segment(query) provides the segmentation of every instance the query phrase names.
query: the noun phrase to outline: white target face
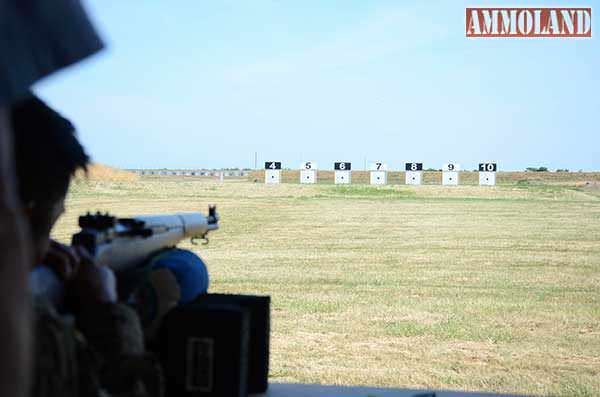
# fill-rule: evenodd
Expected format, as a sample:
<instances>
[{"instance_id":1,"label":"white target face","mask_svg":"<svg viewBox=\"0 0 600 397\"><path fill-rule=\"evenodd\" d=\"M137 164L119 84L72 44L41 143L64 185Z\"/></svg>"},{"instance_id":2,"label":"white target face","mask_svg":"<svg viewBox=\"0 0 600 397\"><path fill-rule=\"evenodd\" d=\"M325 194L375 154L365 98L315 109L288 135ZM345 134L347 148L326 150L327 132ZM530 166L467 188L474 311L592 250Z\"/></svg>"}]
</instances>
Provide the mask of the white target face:
<instances>
[{"instance_id":1,"label":"white target face","mask_svg":"<svg viewBox=\"0 0 600 397\"><path fill-rule=\"evenodd\" d=\"M479 184L483 186L492 186L496 185L496 173L494 172L479 172Z\"/></svg>"},{"instance_id":2,"label":"white target face","mask_svg":"<svg viewBox=\"0 0 600 397\"><path fill-rule=\"evenodd\" d=\"M351 182L351 171L337 170L335 172L335 184L350 184ZM345 163L340 163L343 164Z\"/></svg>"},{"instance_id":3,"label":"white target face","mask_svg":"<svg viewBox=\"0 0 600 397\"><path fill-rule=\"evenodd\" d=\"M280 183L281 175L281 171L279 170L265 170L265 183L268 184L278 184Z\"/></svg>"},{"instance_id":4,"label":"white target face","mask_svg":"<svg viewBox=\"0 0 600 397\"><path fill-rule=\"evenodd\" d=\"M300 173L300 183L303 184L312 184L316 183L317 178L316 175L316 170L306 169L308 170L302 170Z\"/></svg>"},{"instance_id":5,"label":"white target face","mask_svg":"<svg viewBox=\"0 0 600 397\"><path fill-rule=\"evenodd\" d=\"M405 174L405 183L408 185L421 185L422 181L422 172L420 171L406 171Z\"/></svg>"},{"instance_id":6,"label":"white target face","mask_svg":"<svg viewBox=\"0 0 600 397\"><path fill-rule=\"evenodd\" d=\"M370 184L373 185L385 185L387 182L387 172L385 171L371 171L370 174Z\"/></svg>"},{"instance_id":7,"label":"white target face","mask_svg":"<svg viewBox=\"0 0 600 397\"><path fill-rule=\"evenodd\" d=\"M444 171L442 174L442 184L445 185L458 185L459 183L459 172L455 171Z\"/></svg>"}]
</instances>

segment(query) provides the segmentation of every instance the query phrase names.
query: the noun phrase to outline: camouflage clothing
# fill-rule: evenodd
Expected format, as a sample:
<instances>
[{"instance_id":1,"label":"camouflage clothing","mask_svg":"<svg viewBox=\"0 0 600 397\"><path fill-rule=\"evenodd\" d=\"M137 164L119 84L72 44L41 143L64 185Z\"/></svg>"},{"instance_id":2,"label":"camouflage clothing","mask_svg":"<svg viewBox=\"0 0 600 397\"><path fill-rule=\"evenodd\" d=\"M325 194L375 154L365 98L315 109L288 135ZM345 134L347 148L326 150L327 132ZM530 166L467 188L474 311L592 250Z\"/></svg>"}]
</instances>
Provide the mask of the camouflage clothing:
<instances>
[{"instance_id":1,"label":"camouflage clothing","mask_svg":"<svg viewBox=\"0 0 600 397\"><path fill-rule=\"evenodd\" d=\"M77 319L60 316L48 301L41 299L35 299L35 354L34 358L35 376L31 397L160 397L164 395L161 370L156 358L145 352L142 332L138 318L132 309L122 304L101 304L78 316Z\"/></svg>"}]
</instances>

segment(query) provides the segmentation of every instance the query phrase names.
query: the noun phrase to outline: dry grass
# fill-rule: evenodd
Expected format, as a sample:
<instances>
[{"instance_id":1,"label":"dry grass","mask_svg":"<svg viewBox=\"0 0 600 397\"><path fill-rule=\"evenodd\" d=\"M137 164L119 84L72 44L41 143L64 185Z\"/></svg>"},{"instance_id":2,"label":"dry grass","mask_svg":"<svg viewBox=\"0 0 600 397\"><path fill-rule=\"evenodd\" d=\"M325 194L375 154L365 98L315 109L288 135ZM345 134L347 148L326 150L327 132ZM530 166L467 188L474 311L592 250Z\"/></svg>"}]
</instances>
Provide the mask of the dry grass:
<instances>
[{"instance_id":1,"label":"dry grass","mask_svg":"<svg viewBox=\"0 0 600 397\"><path fill-rule=\"evenodd\" d=\"M98 181L127 182L139 180L139 175L126 171L104 165L99 163L95 163L88 166L87 173L81 171L76 174L75 179L75 183L82 183Z\"/></svg>"},{"instance_id":2,"label":"dry grass","mask_svg":"<svg viewBox=\"0 0 600 397\"><path fill-rule=\"evenodd\" d=\"M212 237L209 247L198 251L209 263L213 291L271 294L273 301L271 381L278 382L314 382L327 384L438 388L567 396L596 396L600 388L600 196L595 188L525 184L487 188L468 186L453 188L437 186L303 186L292 184L273 186L236 181L220 184L213 181L145 178L132 182L98 182L76 185L68 200L67 213L55 230L55 236L66 241L75 230L76 215L88 210L108 210L119 215L204 210L209 203L217 203L222 217L222 229Z\"/></svg>"}]
</instances>

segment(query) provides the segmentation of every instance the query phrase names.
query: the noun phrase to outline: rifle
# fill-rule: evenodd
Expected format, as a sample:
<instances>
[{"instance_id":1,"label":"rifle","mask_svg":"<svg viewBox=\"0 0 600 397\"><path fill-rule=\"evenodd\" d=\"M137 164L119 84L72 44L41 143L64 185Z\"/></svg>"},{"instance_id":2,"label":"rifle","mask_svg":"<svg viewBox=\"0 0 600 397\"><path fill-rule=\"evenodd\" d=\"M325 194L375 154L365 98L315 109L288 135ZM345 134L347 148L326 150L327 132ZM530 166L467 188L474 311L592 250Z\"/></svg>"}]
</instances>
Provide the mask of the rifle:
<instances>
[{"instance_id":1,"label":"rifle","mask_svg":"<svg viewBox=\"0 0 600 397\"><path fill-rule=\"evenodd\" d=\"M89 214L79 217L79 226L83 229L72 237L72 246L80 245L88 250L98 265L105 265L111 267L116 273L134 268L142 264L152 255L166 248L174 247L181 241L189 237L194 244L196 239L202 239L208 244L207 234L211 231L218 229L219 217L214 206L209 206L209 212L207 217L200 213L179 213L171 215L160 215L138 216L131 218L117 218L107 214Z\"/></svg>"},{"instance_id":2,"label":"rifle","mask_svg":"<svg viewBox=\"0 0 600 397\"><path fill-rule=\"evenodd\" d=\"M143 266L148 260L161 251L174 247L183 240L190 238L193 244L198 238L208 243L207 233L219 229L219 217L214 206L209 206L208 216L198 213L180 213L169 215L147 215L128 218L118 218L105 213L87 214L79 217L79 225L82 230L72 236L72 245L83 246L91 254L97 264L107 266L114 270L117 276L120 300L126 300L137 285L136 283L148 270ZM62 296L62 285L46 266L38 266L30 273L30 284L33 295L52 297Z\"/></svg>"}]
</instances>

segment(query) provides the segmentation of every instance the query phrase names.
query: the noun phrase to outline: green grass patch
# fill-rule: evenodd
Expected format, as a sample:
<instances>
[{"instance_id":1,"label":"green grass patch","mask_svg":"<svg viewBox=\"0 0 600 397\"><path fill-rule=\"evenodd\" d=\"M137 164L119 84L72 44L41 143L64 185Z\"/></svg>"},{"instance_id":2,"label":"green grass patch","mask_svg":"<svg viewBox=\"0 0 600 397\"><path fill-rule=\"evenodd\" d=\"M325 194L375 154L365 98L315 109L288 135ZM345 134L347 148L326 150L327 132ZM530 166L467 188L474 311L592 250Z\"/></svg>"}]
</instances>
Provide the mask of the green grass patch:
<instances>
[{"instance_id":1,"label":"green grass patch","mask_svg":"<svg viewBox=\"0 0 600 397\"><path fill-rule=\"evenodd\" d=\"M389 322L385 324L384 328L385 332L388 336L405 337L412 337L424 335L431 333L431 327L424 325L411 321L397 321L395 322Z\"/></svg>"},{"instance_id":2,"label":"green grass patch","mask_svg":"<svg viewBox=\"0 0 600 397\"><path fill-rule=\"evenodd\" d=\"M573 378L569 378L562 381L560 385L560 394L565 396L580 397L596 397L599 395L600 391L593 386L586 382L582 379Z\"/></svg>"},{"instance_id":3,"label":"green grass patch","mask_svg":"<svg viewBox=\"0 0 600 397\"><path fill-rule=\"evenodd\" d=\"M566 193L569 191L577 191L576 186L560 185L553 185L542 182L544 181L519 180L515 185L516 188L525 190L536 193Z\"/></svg>"},{"instance_id":4,"label":"green grass patch","mask_svg":"<svg viewBox=\"0 0 600 397\"><path fill-rule=\"evenodd\" d=\"M415 191L404 188L391 186L381 186L355 185L348 185L346 186L334 186L329 188L328 192L336 196L367 198L382 198L395 199L414 198L417 196Z\"/></svg>"},{"instance_id":5,"label":"green grass patch","mask_svg":"<svg viewBox=\"0 0 600 397\"><path fill-rule=\"evenodd\" d=\"M299 299L288 306L291 311L301 314L319 314L334 313L339 311L343 306L340 302L309 299Z\"/></svg>"}]
</instances>

